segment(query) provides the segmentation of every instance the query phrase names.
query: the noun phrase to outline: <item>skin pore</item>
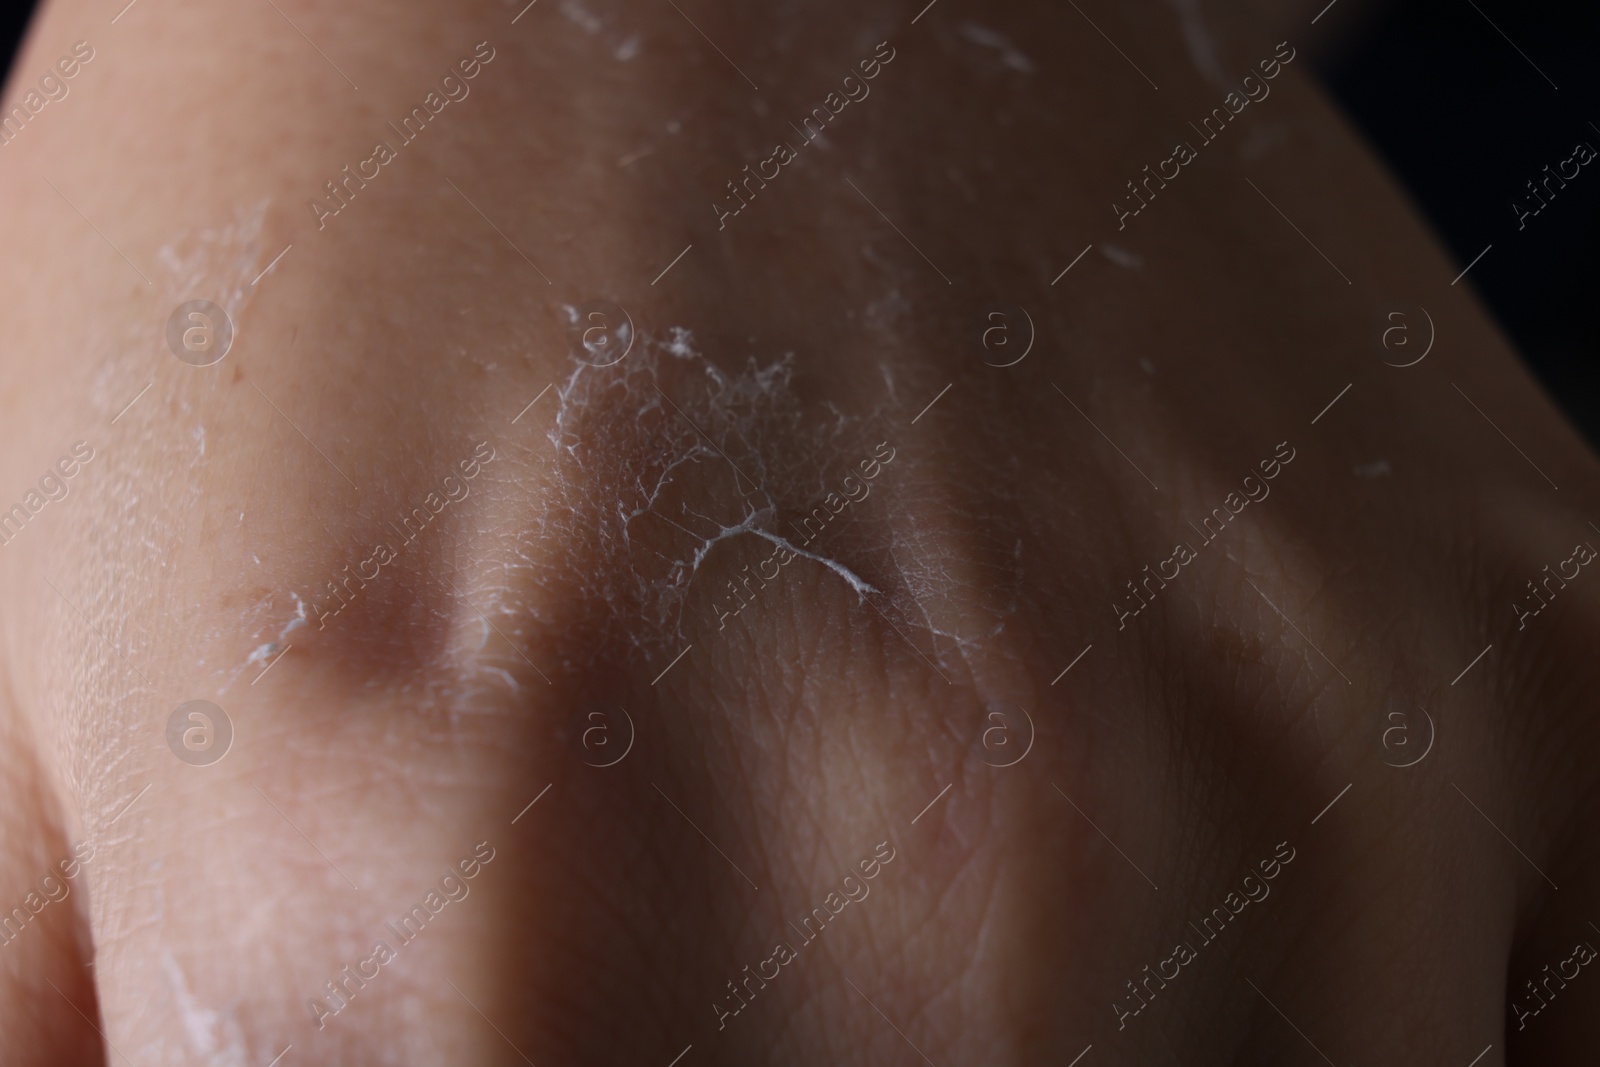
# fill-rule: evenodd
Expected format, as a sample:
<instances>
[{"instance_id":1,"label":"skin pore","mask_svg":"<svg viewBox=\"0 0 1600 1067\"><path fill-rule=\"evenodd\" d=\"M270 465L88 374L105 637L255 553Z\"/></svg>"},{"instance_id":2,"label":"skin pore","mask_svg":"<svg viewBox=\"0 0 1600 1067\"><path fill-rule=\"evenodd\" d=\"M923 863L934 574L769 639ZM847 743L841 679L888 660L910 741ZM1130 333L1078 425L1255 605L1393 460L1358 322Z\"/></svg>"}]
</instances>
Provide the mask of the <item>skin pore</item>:
<instances>
[{"instance_id":1,"label":"skin pore","mask_svg":"<svg viewBox=\"0 0 1600 1067\"><path fill-rule=\"evenodd\" d=\"M1597 601L1577 583L1522 632L1510 607L1531 574L1588 537L1595 460L1530 379L1401 193L1295 59L1120 232L1128 184L1279 47L1309 47L1311 11L1235 7L1189 27L1170 4L1096 8L1094 25L1055 4L877 4L673 5L162 4L117 12L81 1L47 5L18 60L8 105L82 39L95 59L0 152L0 276L14 303L0 322L0 500L19 500L82 441L94 455L0 550L0 907L18 906L86 842L94 858L0 950L5 1064L268 1064L403 1063L671 1063L888 1063L1047 1063L1224 1064L1304 1060L1307 1039L1339 1063L1510 1063L1570 1062L1594 1044L1600 981L1583 969L1519 1032L1507 1005L1536 1003L1520 984L1585 941L1595 870ZM896 858L751 1000L728 989L882 842ZM225 359L201 368L175 358L165 337L174 307L198 298L226 308L236 333ZM200 768L175 758L166 734L174 708L200 698L225 710L235 735L225 759ZM1398 300L1426 306L1439 335L1430 358L1402 370L1375 353L1375 312ZM1439 731L1431 757L1403 771L1381 761L1393 699L1431 711ZM987 708L1026 708L1035 733L1020 763L996 767ZM985 346L991 306L1025 308L1037 337L1021 362ZM804 136L807 144L729 219L729 177ZM625 308L633 346L618 363L582 343L595 306ZM622 707L631 721L627 756L602 768L591 711ZM1259 902L1227 904L1283 842L1294 852ZM493 851L460 900L426 901L482 845ZM847 508L828 502L882 445L894 453ZM894 57L852 98L841 80L885 42ZM1270 493L1227 504L1276 455ZM1213 940L1189 928L1219 906L1234 916ZM832 116L814 140L802 121L818 105Z\"/></svg>"}]
</instances>

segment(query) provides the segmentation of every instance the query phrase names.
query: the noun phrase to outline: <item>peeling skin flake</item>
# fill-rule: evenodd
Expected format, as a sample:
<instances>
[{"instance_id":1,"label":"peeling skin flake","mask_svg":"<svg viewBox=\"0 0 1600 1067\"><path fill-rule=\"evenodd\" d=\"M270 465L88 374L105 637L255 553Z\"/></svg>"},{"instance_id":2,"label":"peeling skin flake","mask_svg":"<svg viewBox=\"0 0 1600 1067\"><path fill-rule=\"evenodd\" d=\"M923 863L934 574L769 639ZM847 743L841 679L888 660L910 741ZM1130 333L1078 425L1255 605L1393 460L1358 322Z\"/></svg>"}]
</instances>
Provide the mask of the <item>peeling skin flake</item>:
<instances>
[{"instance_id":1,"label":"peeling skin flake","mask_svg":"<svg viewBox=\"0 0 1600 1067\"><path fill-rule=\"evenodd\" d=\"M162 968L168 983L168 992L181 1020L194 1061L210 1067L245 1067L250 1063L241 1029L233 1013L214 1011L204 1006L190 990L184 972L169 949L162 952Z\"/></svg>"},{"instance_id":2,"label":"peeling skin flake","mask_svg":"<svg viewBox=\"0 0 1600 1067\"><path fill-rule=\"evenodd\" d=\"M991 48L999 52L1002 64L1010 69L1025 73L1032 73L1035 68L1033 62L1005 36L997 31L976 23L968 22L961 25L960 30L963 37L981 47Z\"/></svg>"},{"instance_id":3,"label":"peeling skin flake","mask_svg":"<svg viewBox=\"0 0 1600 1067\"><path fill-rule=\"evenodd\" d=\"M861 596L877 589L842 562L796 544L776 530L780 507L810 507L828 492L820 455L853 459L868 431L862 419L833 409L831 419L805 418L792 394L794 359L792 352L764 365L752 357L741 372L729 375L698 351L691 331L672 326L663 338L641 336L627 360L615 367L597 368L578 362L558 390L558 410L547 437L560 458L559 499L545 510L546 524L538 553L546 556L567 537L557 518L580 522L595 532L604 566L576 568L591 575L591 596L638 605L650 627L631 629L639 643L679 632L686 600L702 565L718 544L748 533L829 568ZM649 516L678 528L688 543L647 574L636 567L634 529ZM692 471L715 487L713 502L686 499L684 476ZM604 424L605 448L593 447L591 422ZM589 502L614 499L610 516ZM569 320L577 322L577 310L568 308Z\"/></svg>"},{"instance_id":4,"label":"peeling skin flake","mask_svg":"<svg viewBox=\"0 0 1600 1067\"><path fill-rule=\"evenodd\" d=\"M706 357L688 328L671 327L659 333L638 333L626 357L606 367L571 356L565 377L553 386L554 408L543 436L499 442L510 458L520 449L542 475L537 495L513 496L514 532L495 519L494 550L474 563L460 590L484 624L464 627L454 645L458 677L440 683L455 690L456 709L468 705L474 688L503 692L516 687L514 676L479 654L491 628L521 648L553 624L552 613L603 629L590 637L649 655L682 643L686 620L716 627L723 592L704 579L711 557L745 537L794 554L779 585L816 563L901 629L921 629L962 646L996 634L1015 607L1017 565L1009 545L985 555L1004 564L974 562L969 547L952 541L951 530L988 530L993 518L940 502L931 517L915 518L872 499L883 490L872 487L817 533L795 526L831 497L843 497L842 484L891 432L892 388L887 371L875 406L859 415L825 402L805 407L796 394L794 352L764 360L752 354L732 370ZM288 644L292 630L306 624L305 590L299 591L294 615L267 630L262 618L248 664L258 671ZM906 458L881 464L875 486L909 487ZM579 324L579 310L566 308L569 323ZM520 493L513 482L492 491Z\"/></svg>"}]
</instances>

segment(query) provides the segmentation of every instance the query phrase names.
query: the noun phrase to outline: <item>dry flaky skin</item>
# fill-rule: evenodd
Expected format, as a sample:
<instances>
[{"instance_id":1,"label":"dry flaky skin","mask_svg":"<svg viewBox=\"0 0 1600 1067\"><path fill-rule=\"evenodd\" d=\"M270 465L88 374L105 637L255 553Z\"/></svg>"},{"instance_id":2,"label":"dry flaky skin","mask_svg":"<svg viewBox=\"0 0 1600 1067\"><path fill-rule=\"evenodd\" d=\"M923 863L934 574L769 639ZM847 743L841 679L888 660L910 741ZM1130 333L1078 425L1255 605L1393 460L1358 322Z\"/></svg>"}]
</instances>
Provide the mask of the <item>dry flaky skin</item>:
<instances>
[{"instance_id":1,"label":"dry flaky skin","mask_svg":"<svg viewBox=\"0 0 1600 1067\"><path fill-rule=\"evenodd\" d=\"M1592 931L1597 601L1581 580L1521 631L1508 603L1591 531L1593 459L1530 382L1393 185L1324 102L1300 61L1121 232L1109 203L1283 39L1304 48L1312 12L1214 13L1175 3L1077 12L1043 4L921 5L652 5L549 0L530 8L161 2L125 11L65 2L46 10L16 69L24 80L85 38L96 56L1 154L5 506L82 439L94 455L1 551L5 680L0 908L20 904L76 845L94 847L71 889L0 948L0 1063L228 1064L311 1063L668 1063L876 1063L1069 1063L1218 1064L1308 1061L1460 1063L1572 1063L1593 1044L1600 978L1576 977L1519 1033L1507 1002ZM483 41L494 58L321 229L306 203ZM894 56L827 130L719 231L725 186L886 40ZM1294 860L1134 1016L1131 991L1283 841ZM1294 459L1136 615L1129 590L1274 452ZM895 858L735 1016L727 983L755 972L882 842ZM179 363L162 339L173 306L200 297L229 309L235 348L209 369ZM167 749L168 716L191 698L223 706L236 733L225 760L194 768ZM1429 359L1403 371L1380 363L1374 317L1394 300L1426 306L1440 337ZM627 307L636 343L615 367L583 366L572 317L599 300ZM1436 747L1414 768L1385 766L1389 710L1421 706L1439 726ZM979 341L995 302L1026 307L1039 338L1015 367ZM380 941L395 954L336 1014L324 986ZM457 866L454 900L403 946L389 929ZM1028 709L1037 735L1017 765L992 732L1000 702ZM326 585L383 544L397 550L335 615ZM412 541L391 526L434 491L453 494ZM1470 396L1561 488L1556 492L1461 396ZM887 448L864 497L844 481ZM784 543L806 553L746 586ZM827 525L806 545L802 520L821 506ZM1338 266L1296 235L1248 177Z\"/></svg>"}]
</instances>

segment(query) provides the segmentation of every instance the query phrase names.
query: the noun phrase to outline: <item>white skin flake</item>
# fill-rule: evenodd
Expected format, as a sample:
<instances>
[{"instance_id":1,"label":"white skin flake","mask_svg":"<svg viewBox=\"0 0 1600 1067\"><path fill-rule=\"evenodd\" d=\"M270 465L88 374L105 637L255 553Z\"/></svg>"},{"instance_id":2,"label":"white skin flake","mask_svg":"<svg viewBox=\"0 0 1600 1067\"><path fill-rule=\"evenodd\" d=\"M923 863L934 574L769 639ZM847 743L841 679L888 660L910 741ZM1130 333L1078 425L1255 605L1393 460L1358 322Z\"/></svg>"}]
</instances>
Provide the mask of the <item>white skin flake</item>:
<instances>
[{"instance_id":1,"label":"white skin flake","mask_svg":"<svg viewBox=\"0 0 1600 1067\"><path fill-rule=\"evenodd\" d=\"M575 0L563 0L560 6L561 13L569 20L591 35L599 32L603 25L600 18L587 10Z\"/></svg>"},{"instance_id":2,"label":"white skin flake","mask_svg":"<svg viewBox=\"0 0 1600 1067\"><path fill-rule=\"evenodd\" d=\"M1006 37L997 31L975 23L968 22L961 25L960 32L965 39L981 47L992 49L998 52L1002 64L1009 69L1024 73L1032 73L1035 69L1033 62Z\"/></svg>"},{"instance_id":3,"label":"white skin flake","mask_svg":"<svg viewBox=\"0 0 1600 1067\"><path fill-rule=\"evenodd\" d=\"M1122 247L1108 243L1100 245L1100 249L1107 258L1117 265L1129 270L1140 270L1143 265L1142 257Z\"/></svg>"},{"instance_id":4,"label":"white skin flake","mask_svg":"<svg viewBox=\"0 0 1600 1067\"><path fill-rule=\"evenodd\" d=\"M1198 72L1212 84L1220 87L1226 83L1217 54L1216 44L1200 13L1200 0L1168 0L1178 14L1182 36L1192 62Z\"/></svg>"},{"instance_id":5,"label":"white skin flake","mask_svg":"<svg viewBox=\"0 0 1600 1067\"><path fill-rule=\"evenodd\" d=\"M548 557L554 543L570 543L559 524L576 521L596 537L607 566L583 566L599 598L638 604L650 626L629 628L643 644L677 632L688 595L702 564L720 543L748 534L828 568L860 596L878 590L850 567L815 550L804 549L776 529L779 507L810 508L833 489L815 457L836 456L849 463L870 453L859 419L834 408L826 419L803 416L790 391L795 359L789 354L763 365L752 357L740 373L728 374L699 352L689 329L670 327L663 338L640 336L625 362L601 369L577 362L557 391L558 409L547 436L566 470L556 501L546 508L542 555ZM682 532L681 547L668 558L655 551L654 566L645 571L637 566L634 531L639 522L663 520ZM709 474L717 499L683 499L683 474ZM592 447L590 426L604 418L607 447ZM611 498L610 515L590 503ZM568 308L569 321L577 322L577 310Z\"/></svg>"},{"instance_id":6,"label":"white skin flake","mask_svg":"<svg viewBox=\"0 0 1600 1067\"><path fill-rule=\"evenodd\" d=\"M162 951L162 967L168 983L168 988L190 1046L191 1056L185 1056L172 1062L200 1063L210 1067L248 1067L251 1061L245 1049L242 1031L233 1015L206 1009L191 992L181 967L169 949Z\"/></svg>"},{"instance_id":7,"label":"white skin flake","mask_svg":"<svg viewBox=\"0 0 1600 1067\"><path fill-rule=\"evenodd\" d=\"M707 358L687 328L637 334L625 358L604 368L582 361L575 340L567 371L546 397L545 433L495 440L500 453L541 471L536 492L501 474L473 492L508 495L517 527L493 531L494 550L470 567L459 590L483 625L464 627L453 645L461 672L439 692L416 694L418 701L449 700L453 711L466 714L475 692L504 692L515 680L471 650L502 640L527 648L546 630L552 610L604 629L592 640L631 647L650 659L664 648L681 648L686 619L716 627L727 594L703 580L707 563L742 538L763 543L762 557L784 548L795 556L775 581L781 586L815 564L903 630L926 630L961 647L996 634L1015 607L1019 567L1006 551L985 553L1000 564L974 565L951 540L949 529L986 531L993 519L981 514L942 514L926 529L886 505L883 488L907 479L909 455L882 465L869 492L836 513L819 534L793 526L823 504L894 431L890 411L895 382L884 369L882 391L867 402L802 405L794 387L797 355ZM307 624L303 589L294 616L269 628L259 615L249 678L289 643L291 629ZM877 334L895 325L898 299L879 303ZM575 339L582 314L570 306L564 310ZM754 610L771 612L779 603L769 591ZM456 548L470 557L470 542Z\"/></svg>"}]
</instances>

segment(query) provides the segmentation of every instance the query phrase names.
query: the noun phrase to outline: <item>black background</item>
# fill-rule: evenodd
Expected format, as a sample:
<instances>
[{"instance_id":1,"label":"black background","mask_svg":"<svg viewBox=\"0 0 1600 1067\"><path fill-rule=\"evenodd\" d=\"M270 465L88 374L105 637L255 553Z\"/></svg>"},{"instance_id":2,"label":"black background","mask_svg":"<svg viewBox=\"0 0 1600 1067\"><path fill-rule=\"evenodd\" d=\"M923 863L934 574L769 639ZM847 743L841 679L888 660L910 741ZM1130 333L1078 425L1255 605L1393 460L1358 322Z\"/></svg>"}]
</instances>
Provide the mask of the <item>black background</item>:
<instances>
[{"instance_id":1,"label":"black background","mask_svg":"<svg viewBox=\"0 0 1600 1067\"><path fill-rule=\"evenodd\" d=\"M1600 151L1595 49L1600 43L1600 6L1527 0L1402 0L1379 6L1323 64L1323 75L1338 100L1398 175L1462 267L1491 243L1493 247L1460 284L1473 284L1534 371L1592 444L1600 443L1600 371L1595 360L1600 331L1594 317L1598 267L1594 260L1600 199L1600 165L1586 167L1519 231L1511 201L1528 199L1523 185L1569 157L1580 140Z\"/></svg>"},{"instance_id":2,"label":"black background","mask_svg":"<svg viewBox=\"0 0 1600 1067\"><path fill-rule=\"evenodd\" d=\"M1600 443L1600 368L1594 358L1600 335L1592 304L1600 272L1592 256L1600 215L1600 166L1587 167L1519 232L1511 201L1525 198L1524 183L1569 157L1580 139L1600 150L1600 108L1594 107L1598 80L1592 51L1600 44L1600 6L1542 0L1339 0L1317 27L1337 42L1312 52L1333 94L1410 191L1410 195L1463 267L1491 243L1493 247L1461 283L1474 285L1541 381L1593 444ZM33 5L14 0L0 16L0 43L9 64Z\"/></svg>"}]
</instances>

